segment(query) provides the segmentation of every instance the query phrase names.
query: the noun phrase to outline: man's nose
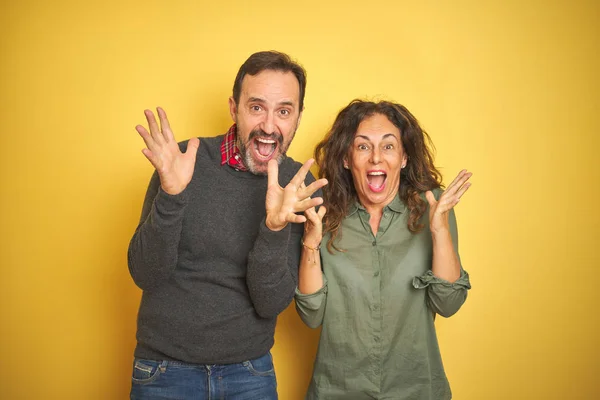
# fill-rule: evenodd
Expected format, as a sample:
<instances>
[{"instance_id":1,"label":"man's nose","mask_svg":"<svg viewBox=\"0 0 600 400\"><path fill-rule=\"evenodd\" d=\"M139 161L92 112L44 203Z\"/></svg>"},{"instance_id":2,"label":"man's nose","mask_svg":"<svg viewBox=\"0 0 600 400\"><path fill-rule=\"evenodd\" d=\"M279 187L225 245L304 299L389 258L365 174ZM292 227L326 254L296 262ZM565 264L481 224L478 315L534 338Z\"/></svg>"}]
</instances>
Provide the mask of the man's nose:
<instances>
[{"instance_id":1,"label":"man's nose","mask_svg":"<svg viewBox=\"0 0 600 400\"><path fill-rule=\"evenodd\" d=\"M263 120L261 125L261 129L266 133L270 135L274 133L275 129L275 117L273 112L267 112Z\"/></svg>"}]
</instances>

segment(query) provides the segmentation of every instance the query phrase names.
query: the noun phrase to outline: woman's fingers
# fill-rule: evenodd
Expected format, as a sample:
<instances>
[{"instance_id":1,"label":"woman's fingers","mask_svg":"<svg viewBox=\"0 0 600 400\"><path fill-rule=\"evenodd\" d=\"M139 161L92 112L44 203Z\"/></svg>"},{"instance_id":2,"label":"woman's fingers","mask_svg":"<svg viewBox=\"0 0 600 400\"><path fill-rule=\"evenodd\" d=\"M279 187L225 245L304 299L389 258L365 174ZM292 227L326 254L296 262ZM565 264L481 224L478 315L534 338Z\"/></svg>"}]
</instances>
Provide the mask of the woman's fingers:
<instances>
[{"instance_id":1,"label":"woman's fingers","mask_svg":"<svg viewBox=\"0 0 600 400\"><path fill-rule=\"evenodd\" d=\"M322 221L326 213L326 207L322 205L319 209L318 214L320 221Z\"/></svg>"},{"instance_id":2,"label":"woman's fingers","mask_svg":"<svg viewBox=\"0 0 600 400\"><path fill-rule=\"evenodd\" d=\"M467 182L460 188L456 195L458 199L459 200L466 191L470 188L471 184L470 182Z\"/></svg>"},{"instance_id":3,"label":"woman's fingers","mask_svg":"<svg viewBox=\"0 0 600 400\"><path fill-rule=\"evenodd\" d=\"M452 192L456 190L462 186L472 175L473 174L469 172L465 169L463 169L448 186L445 191L448 192Z\"/></svg>"},{"instance_id":4,"label":"woman's fingers","mask_svg":"<svg viewBox=\"0 0 600 400\"><path fill-rule=\"evenodd\" d=\"M465 169L462 170L441 195L437 202L432 192L428 191L425 195L433 213L435 206L435 213L445 213L455 206L460 200L463 194L468 190L471 185L468 181L473 174Z\"/></svg>"},{"instance_id":5,"label":"woman's fingers","mask_svg":"<svg viewBox=\"0 0 600 400\"><path fill-rule=\"evenodd\" d=\"M445 198L456 196L460 192L472 175L473 174L463 169L455 179L445 190L440 197L440 202Z\"/></svg>"},{"instance_id":6,"label":"woman's fingers","mask_svg":"<svg viewBox=\"0 0 600 400\"><path fill-rule=\"evenodd\" d=\"M311 221L311 223L315 224L321 224L324 216L326 214L326 210L325 206L320 206L318 212L315 210L315 206L308 209L304 212L307 219Z\"/></svg>"},{"instance_id":7,"label":"woman's fingers","mask_svg":"<svg viewBox=\"0 0 600 400\"><path fill-rule=\"evenodd\" d=\"M430 207L434 207L437 202L435 199L435 198L432 191L430 190L426 192L425 196L430 206Z\"/></svg>"}]
</instances>

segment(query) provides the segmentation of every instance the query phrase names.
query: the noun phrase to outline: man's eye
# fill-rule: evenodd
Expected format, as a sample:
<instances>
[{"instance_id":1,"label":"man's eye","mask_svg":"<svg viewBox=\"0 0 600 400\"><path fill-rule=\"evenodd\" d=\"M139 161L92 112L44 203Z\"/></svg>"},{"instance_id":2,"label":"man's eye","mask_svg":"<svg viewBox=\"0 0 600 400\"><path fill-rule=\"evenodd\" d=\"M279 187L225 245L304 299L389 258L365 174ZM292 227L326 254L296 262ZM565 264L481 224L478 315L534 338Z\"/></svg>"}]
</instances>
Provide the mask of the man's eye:
<instances>
[{"instance_id":1,"label":"man's eye","mask_svg":"<svg viewBox=\"0 0 600 400\"><path fill-rule=\"evenodd\" d=\"M368 150L368 146L365 144L359 144L358 147L359 150Z\"/></svg>"},{"instance_id":2,"label":"man's eye","mask_svg":"<svg viewBox=\"0 0 600 400\"><path fill-rule=\"evenodd\" d=\"M395 147L391 144L387 144L389 145L385 145L384 148L386 150L391 150Z\"/></svg>"},{"instance_id":3,"label":"man's eye","mask_svg":"<svg viewBox=\"0 0 600 400\"><path fill-rule=\"evenodd\" d=\"M257 105L255 105L251 107L252 111L260 111L261 109L261 107Z\"/></svg>"},{"instance_id":4,"label":"man's eye","mask_svg":"<svg viewBox=\"0 0 600 400\"><path fill-rule=\"evenodd\" d=\"M280 111L281 114L285 116L289 115L290 113L290 111L286 109L284 109Z\"/></svg>"}]
</instances>

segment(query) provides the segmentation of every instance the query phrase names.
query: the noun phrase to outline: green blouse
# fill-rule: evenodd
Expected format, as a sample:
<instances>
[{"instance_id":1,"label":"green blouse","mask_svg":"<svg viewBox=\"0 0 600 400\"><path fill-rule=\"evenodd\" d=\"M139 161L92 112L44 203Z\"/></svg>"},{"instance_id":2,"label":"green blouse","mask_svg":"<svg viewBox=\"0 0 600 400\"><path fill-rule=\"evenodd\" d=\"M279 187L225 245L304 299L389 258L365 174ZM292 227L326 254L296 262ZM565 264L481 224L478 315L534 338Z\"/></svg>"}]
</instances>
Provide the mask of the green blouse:
<instances>
[{"instance_id":1,"label":"green blouse","mask_svg":"<svg viewBox=\"0 0 600 400\"><path fill-rule=\"evenodd\" d=\"M373 235L369 222L369 213L360 205L354 205L343 222L337 247L347 251L330 254L326 247L329 234L323 238L320 251L324 277L324 286L314 294L302 294L296 290L296 308L303 321L313 329L323 324L312 378L306 398L327 400L344 399L444 400L451 399L451 391L444 371L434 325L435 313L447 317L456 313L466 299L470 286L468 274L461 268L461 277L453 283L435 277L432 272L432 240L428 222L428 209L422 218L424 229L418 234L411 233L407 227L408 210L398 196L384 209L377 236ZM458 242L455 215L451 210L449 220L453 244L457 252Z\"/></svg>"}]
</instances>

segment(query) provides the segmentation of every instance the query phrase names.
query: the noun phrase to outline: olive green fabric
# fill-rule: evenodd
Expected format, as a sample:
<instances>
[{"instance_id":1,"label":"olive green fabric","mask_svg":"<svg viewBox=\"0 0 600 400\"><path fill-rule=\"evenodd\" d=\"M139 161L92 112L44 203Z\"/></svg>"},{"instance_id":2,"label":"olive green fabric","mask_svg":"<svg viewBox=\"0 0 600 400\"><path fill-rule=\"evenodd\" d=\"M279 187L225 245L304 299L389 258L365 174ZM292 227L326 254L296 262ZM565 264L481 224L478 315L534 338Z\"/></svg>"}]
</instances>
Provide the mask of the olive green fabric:
<instances>
[{"instance_id":1,"label":"olive green fabric","mask_svg":"<svg viewBox=\"0 0 600 400\"><path fill-rule=\"evenodd\" d=\"M397 196L384 210L377 236L373 236L367 211L360 205L354 205L342 224L341 237L337 243L345 252L328 253L326 246L329 235L324 236L321 246L321 258L324 274L324 285L318 292L306 295L296 291L296 310L307 325L314 328L323 325L313 374L306 399L345 399L443 400L451 398L451 392L443 367L434 324L434 313L449 317L457 311L465 301L470 284L468 275L461 267L461 276L454 284L436 277L431 273L432 257L432 240L428 222L428 209L422 219L424 229L415 235L407 229L408 209ZM455 216L452 210L449 219L453 244L457 250L458 241Z\"/></svg>"}]
</instances>

